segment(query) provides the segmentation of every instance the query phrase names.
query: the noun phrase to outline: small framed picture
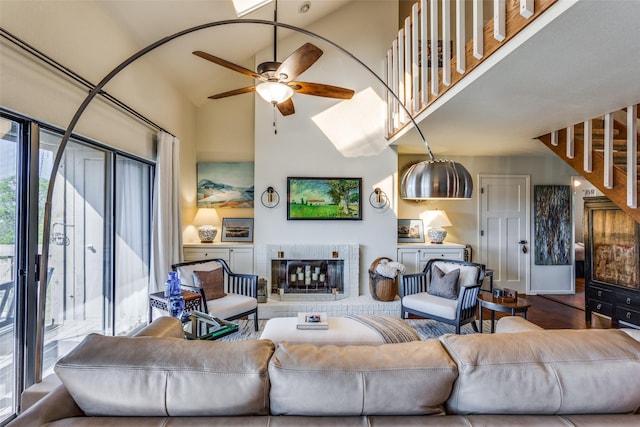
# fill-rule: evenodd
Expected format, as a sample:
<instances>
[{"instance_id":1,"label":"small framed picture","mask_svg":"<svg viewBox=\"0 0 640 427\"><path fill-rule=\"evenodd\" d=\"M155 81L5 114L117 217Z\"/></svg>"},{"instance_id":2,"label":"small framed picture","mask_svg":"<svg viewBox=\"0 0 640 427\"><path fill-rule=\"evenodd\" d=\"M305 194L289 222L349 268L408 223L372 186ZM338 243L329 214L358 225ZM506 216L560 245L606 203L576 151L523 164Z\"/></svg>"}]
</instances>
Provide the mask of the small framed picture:
<instances>
[{"instance_id":1,"label":"small framed picture","mask_svg":"<svg viewBox=\"0 0 640 427\"><path fill-rule=\"evenodd\" d=\"M423 223L421 219L398 219L398 229L397 227L398 242L403 243L424 243L425 239L424 236L424 232Z\"/></svg>"},{"instance_id":2,"label":"small framed picture","mask_svg":"<svg viewBox=\"0 0 640 427\"><path fill-rule=\"evenodd\" d=\"M222 225L222 229L221 242L253 242L253 230L254 218L223 218Z\"/></svg>"}]
</instances>

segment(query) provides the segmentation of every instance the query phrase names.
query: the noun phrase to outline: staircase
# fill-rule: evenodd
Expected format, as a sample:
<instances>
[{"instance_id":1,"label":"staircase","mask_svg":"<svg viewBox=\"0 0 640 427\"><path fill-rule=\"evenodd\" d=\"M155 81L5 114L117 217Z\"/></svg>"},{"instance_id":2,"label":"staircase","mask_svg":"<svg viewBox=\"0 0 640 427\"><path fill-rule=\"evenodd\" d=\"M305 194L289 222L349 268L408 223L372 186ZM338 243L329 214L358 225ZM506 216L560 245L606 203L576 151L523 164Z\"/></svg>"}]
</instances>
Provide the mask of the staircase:
<instances>
[{"instance_id":1,"label":"staircase","mask_svg":"<svg viewBox=\"0 0 640 427\"><path fill-rule=\"evenodd\" d=\"M638 150L638 122L640 118L638 105L632 105L626 108L609 113L539 137L537 138L597 188L614 203L640 223L640 210L637 206L638 194L638 182L640 154Z\"/></svg>"}]
</instances>

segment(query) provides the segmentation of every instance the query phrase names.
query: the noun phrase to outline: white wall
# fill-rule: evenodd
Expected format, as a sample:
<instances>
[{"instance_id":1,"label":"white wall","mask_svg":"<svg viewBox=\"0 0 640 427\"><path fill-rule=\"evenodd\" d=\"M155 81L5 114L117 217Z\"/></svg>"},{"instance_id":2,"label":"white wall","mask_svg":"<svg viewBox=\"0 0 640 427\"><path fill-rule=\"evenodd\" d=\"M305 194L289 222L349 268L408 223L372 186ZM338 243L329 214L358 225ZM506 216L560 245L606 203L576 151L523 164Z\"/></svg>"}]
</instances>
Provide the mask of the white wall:
<instances>
[{"instance_id":1,"label":"white wall","mask_svg":"<svg viewBox=\"0 0 640 427\"><path fill-rule=\"evenodd\" d=\"M542 157L472 157L452 156L447 158L457 161L467 168L474 180L474 191L471 199L465 200L415 202L400 200L398 210L398 217L406 219L419 218L421 212L437 208L445 210L454 226L447 228L448 233L447 240L452 242L472 245L475 261L479 261L478 199L479 193L477 178L480 174L531 175L531 197L533 197L533 185L571 185L571 177L577 173L557 157L550 155ZM554 266L536 265L531 261L531 280L530 285L532 293L566 293L572 290L572 266ZM420 160L424 160L427 156L401 155L399 159L398 170L402 170L407 164ZM534 239L533 200L531 199L531 225L530 236Z\"/></svg>"}]
</instances>

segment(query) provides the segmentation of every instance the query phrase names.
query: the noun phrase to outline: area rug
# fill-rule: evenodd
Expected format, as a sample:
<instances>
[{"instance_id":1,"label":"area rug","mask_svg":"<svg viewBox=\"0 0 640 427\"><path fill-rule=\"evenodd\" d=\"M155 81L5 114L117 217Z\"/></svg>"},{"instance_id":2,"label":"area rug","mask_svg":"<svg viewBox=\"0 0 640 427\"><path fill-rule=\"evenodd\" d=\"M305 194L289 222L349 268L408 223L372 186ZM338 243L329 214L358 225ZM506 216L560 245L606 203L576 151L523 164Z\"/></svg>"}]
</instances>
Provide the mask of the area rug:
<instances>
[{"instance_id":1,"label":"area rug","mask_svg":"<svg viewBox=\"0 0 640 427\"><path fill-rule=\"evenodd\" d=\"M413 328L414 328L422 340L436 338L445 334L452 334L456 332L454 326L428 319L407 319L406 322ZM255 332L253 320L238 320L239 328L238 332L219 339L218 341L236 341L252 339L259 339L267 320L258 320L259 330ZM461 334L472 334L476 333L470 324L461 327ZM486 319L483 323L483 333L490 333L490 321Z\"/></svg>"}]
</instances>

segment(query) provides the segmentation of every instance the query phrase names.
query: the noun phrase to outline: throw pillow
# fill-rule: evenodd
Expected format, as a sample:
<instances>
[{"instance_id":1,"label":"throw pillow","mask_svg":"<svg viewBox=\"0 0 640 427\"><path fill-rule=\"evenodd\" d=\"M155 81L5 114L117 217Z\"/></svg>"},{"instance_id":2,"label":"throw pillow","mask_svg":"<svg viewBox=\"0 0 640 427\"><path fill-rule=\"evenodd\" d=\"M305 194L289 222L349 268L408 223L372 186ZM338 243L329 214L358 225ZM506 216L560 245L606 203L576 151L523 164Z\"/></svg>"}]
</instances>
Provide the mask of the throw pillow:
<instances>
[{"instance_id":1,"label":"throw pillow","mask_svg":"<svg viewBox=\"0 0 640 427\"><path fill-rule=\"evenodd\" d=\"M455 269L445 274L442 270L435 265L433 265L430 284L427 292L432 295L449 299L457 299L459 289L458 288L458 282L460 273L460 269Z\"/></svg>"},{"instance_id":2,"label":"throw pillow","mask_svg":"<svg viewBox=\"0 0 640 427\"><path fill-rule=\"evenodd\" d=\"M203 289L206 301L222 298L226 295L224 291L224 281L222 268L217 268L210 271L194 271L193 274L194 285L199 288Z\"/></svg>"}]
</instances>

